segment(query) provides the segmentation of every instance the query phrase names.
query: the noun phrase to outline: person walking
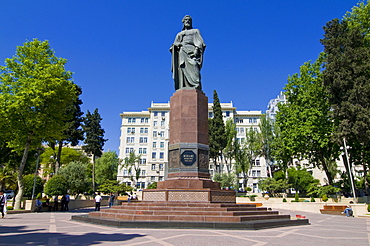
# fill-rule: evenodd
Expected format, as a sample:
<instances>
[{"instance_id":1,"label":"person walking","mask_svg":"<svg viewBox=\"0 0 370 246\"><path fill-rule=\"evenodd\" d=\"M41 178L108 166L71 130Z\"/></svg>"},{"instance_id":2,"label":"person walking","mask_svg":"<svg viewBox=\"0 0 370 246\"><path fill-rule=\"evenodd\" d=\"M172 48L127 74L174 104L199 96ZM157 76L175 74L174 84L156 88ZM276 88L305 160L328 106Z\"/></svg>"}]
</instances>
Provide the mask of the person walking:
<instances>
[{"instance_id":1,"label":"person walking","mask_svg":"<svg viewBox=\"0 0 370 246\"><path fill-rule=\"evenodd\" d=\"M111 208L112 207L114 203L115 195L112 193L110 193L109 202L109 208Z\"/></svg>"},{"instance_id":2,"label":"person walking","mask_svg":"<svg viewBox=\"0 0 370 246\"><path fill-rule=\"evenodd\" d=\"M6 195L3 190L0 190L0 208L2 216L3 219L5 214L4 211L6 209L7 199Z\"/></svg>"},{"instance_id":3,"label":"person walking","mask_svg":"<svg viewBox=\"0 0 370 246\"><path fill-rule=\"evenodd\" d=\"M67 193L65 196L65 211L69 211L69 205L70 199L70 195Z\"/></svg>"},{"instance_id":4,"label":"person walking","mask_svg":"<svg viewBox=\"0 0 370 246\"><path fill-rule=\"evenodd\" d=\"M100 206L102 198L100 195L100 193L97 193L96 197L95 195L95 211L100 211Z\"/></svg>"}]
</instances>

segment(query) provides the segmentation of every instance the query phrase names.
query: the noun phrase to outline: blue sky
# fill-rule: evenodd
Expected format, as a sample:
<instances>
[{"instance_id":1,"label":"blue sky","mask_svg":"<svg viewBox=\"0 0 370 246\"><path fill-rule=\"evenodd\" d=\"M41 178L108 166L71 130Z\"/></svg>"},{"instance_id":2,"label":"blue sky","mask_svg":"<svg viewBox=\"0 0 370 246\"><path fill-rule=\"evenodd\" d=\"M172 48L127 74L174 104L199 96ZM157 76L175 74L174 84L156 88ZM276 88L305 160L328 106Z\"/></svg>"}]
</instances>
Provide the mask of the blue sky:
<instances>
[{"instance_id":1,"label":"blue sky","mask_svg":"<svg viewBox=\"0 0 370 246\"><path fill-rule=\"evenodd\" d=\"M265 110L269 100L277 96L286 83L288 76L298 72L300 65L309 60L315 60L323 48L319 41L323 34L323 26L329 21L335 18L340 18L356 4L358 0L312 0L308 1L286 0L233 0L217 1L138 0L134 1L118 0L91 0L37 1L13 0L1 2L0 62L3 66L5 58L14 56L16 47L33 38L48 40L58 56L68 59L67 69L74 72L74 82L82 87L83 111L98 109L103 119L102 124L108 139L104 149L118 151L121 121L119 114L125 111L136 111L147 110L151 102L168 102L174 91L171 69L171 58L169 49L176 35L182 28L181 20L186 13L193 17L193 27L199 29L207 46L204 56L202 75L203 90L212 102L213 90L217 90L221 102L233 102L238 110Z\"/></svg>"}]
</instances>

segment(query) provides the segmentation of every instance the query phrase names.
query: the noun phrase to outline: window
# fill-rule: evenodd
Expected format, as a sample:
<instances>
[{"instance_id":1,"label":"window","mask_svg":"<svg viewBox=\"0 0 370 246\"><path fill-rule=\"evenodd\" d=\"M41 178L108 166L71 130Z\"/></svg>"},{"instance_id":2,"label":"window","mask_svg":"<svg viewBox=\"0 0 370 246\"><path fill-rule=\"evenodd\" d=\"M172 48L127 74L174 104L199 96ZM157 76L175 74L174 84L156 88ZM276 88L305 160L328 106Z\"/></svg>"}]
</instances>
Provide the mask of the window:
<instances>
[{"instance_id":1,"label":"window","mask_svg":"<svg viewBox=\"0 0 370 246\"><path fill-rule=\"evenodd\" d=\"M142 154L143 152L143 148L139 148L139 154Z\"/></svg>"},{"instance_id":2,"label":"window","mask_svg":"<svg viewBox=\"0 0 370 246\"><path fill-rule=\"evenodd\" d=\"M147 143L147 137L140 137L139 142L140 143Z\"/></svg>"},{"instance_id":3,"label":"window","mask_svg":"<svg viewBox=\"0 0 370 246\"><path fill-rule=\"evenodd\" d=\"M235 122L238 123L243 123L243 118L236 118Z\"/></svg>"},{"instance_id":4,"label":"window","mask_svg":"<svg viewBox=\"0 0 370 246\"><path fill-rule=\"evenodd\" d=\"M147 152L147 148L143 148L143 154L146 154Z\"/></svg>"},{"instance_id":5,"label":"window","mask_svg":"<svg viewBox=\"0 0 370 246\"><path fill-rule=\"evenodd\" d=\"M229 117L230 115L230 111L226 111L226 117Z\"/></svg>"},{"instance_id":6,"label":"window","mask_svg":"<svg viewBox=\"0 0 370 246\"><path fill-rule=\"evenodd\" d=\"M153 131L153 136L155 139L158 135L157 131Z\"/></svg>"},{"instance_id":7,"label":"window","mask_svg":"<svg viewBox=\"0 0 370 246\"><path fill-rule=\"evenodd\" d=\"M158 158L163 159L164 157L164 152L160 152L160 157Z\"/></svg>"},{"instance_id":8,"label":"window","mask_svg":"<svg viewBox=\"0 0 370 246\"><path fill-rule=\"evenodd\" d=\"M159 164L159 170L162 171L163 171L163 164Z\"/></svg>"},{"instance_id":9,"label":"window","mask_svg":"<svg viewBox=\"0 0 370 246\"><path fill-rule=\"evenodd\" d=\"M156 111L153 112L155 118L156 117L158 116L158 112Z\"/></svg>"},{"instance_id":10,"label":"window","mask_svg":"<svg viewBox=\"0 0 370 246\"><path fill-rule=\"evenodd\" d=\"M136 123L136 118L128 118L128 123Z\"/></svg>"},{"instance_id":11,"label":"window","mask_svg":"<svg viewBox=\"0 0 370 246\"><path fill-rule=\"evenodd\" d=\"M146 170L141 170L141 176L146 176Z\"/></svg>"},{"instance_id":12,"label":"window","mask_svg":"<svg viewBox=\"0 0 370 246\"><path fill-rule=\"evenodd\" d=\"M208 115L209 118L212 118L213 117L213 113L211 112L209 112Z\"/></svg>"},{"instance_id":13,"label":"window","mask_svg":"<svg viewBox=\"0 0 370 246\"><path fill-rule=\"evenodd\" d=\"M148 123L148 118L141 118L141 123Z\"/></svg>"},{"instance_id":14,"label":"window","mask_svg":"<svg viewBox=\"0 0 370 246\"><path fill-rule=\"evenodd\" d=\"M160 148L164 148L164 142L160 142Z\"/></svg>"},{"instance_id":15,"label":"window","mask_svg":"<svg viewBox=\"0 0 370 246\"><path fill-rule=\"evenodd\" d=\"M128 170L124 170L123 173L124 176L128 176Z\"/></svg>"},{"instance_id":16,"label":"window","mask_svg":"<svg viewBox=\"0 0 370 246\"><path fill-rule=\"evenodd\" d=\"M148 118L145 118L145 123L148 123Z\"/></svg>"},{"instance_id":17,"label":"window","mask_svg":"<svg viewBox=\"0 0 370 246\"><path fill-rule=\"evenodd\" d=\"M162 177L161 175L159 178L159 181L163 181L164 179L163 175Z\"/></svg>"},{"instance_id":18,"label":"window","mask_svg":"<svg viewBox=\"0 0 370 246\"><path fill-rule=\"evenodd\" d=\"M148 128L140 128L140 132L141 134L148 133Z\"/></svg>"},{"instance_id":19,"label":"window","mask_svg":"<svg viewBox=\"0 0 370 246\"><path fill-rule=\"evenodd\" d=\"M151 170L154 171L156 170L156 164L152 164L151 166Z\"/></svg>"},{"instance_id":20,"label":"window","mask_svg":"<svg viewBox=\"0 0 370 246\"><path fill-rule=\"evenodd\" d=\"M165 135L165 132L163 131L162 130L159 134L162 139Z\"/></svg>"},{"instance_id":21,"label":"window","mask_svg":"<svg viewBox=\"0 0 370 246\"><path fill-rule=\"evenodd\" d=\"M155 176L151 176L151 182L155 182L156 178Z\"/></svg>"},{"instance_id":22,"label":"window","mask_svg":"<svg viewBox=\"0 0 370 246\"><path fill-rule=\"evenodd\" d=\"M141 165L145 165L146 163L146 158L141 158L139 161L140 166Z\"/></svg>"},{"instance_id":23,"label":"window","mask_svg":"<svg viewBox=\"0 0 370 246\"><path fill-rule=\"evenodd\" d=\"M165 112L161 112L161 116L164 117L165 117Z\"/></svg>"},{"instance_id":24,"label":"window","mask_svg":"<svg viewBox=\"0 0 370 246\"><path fill-rule=\"evenodd\" d=\"M257 177L261 177L261 172L262 171L258 170L256 171Z\"/></svg>"},{"instance_id":25,"label":"window","mask_svg":"<svg viewBox=\"0 0 370 246\"><path fill-rule=\"evenodd\" d=\"M165 121L163 119L161 122L161 127L164 127L165 125Z\"/></svg>"},{"instance_id":26,"label":"window","mask_svg":"<svg viewBox=\"0 0 370 246\"><path fill-rule=\"evenodd\" d=\"M127 137L126 142L129 143L134 143L134 137Z\"/></svg>"},{"instance_id":27,"label":"window","mask_svg":"<svg viewBox=\"0 0 370 246\"><path fill-rule=\"evenodd\" d=\"M130 148L126 148L125 151L126 155L128 153L130 153Z\"/></svg>"},{"instance_id":28,"label":"window","mask_svg":"<svg viewBox=\"0 0 370 246\"><path fill-rule=\"evenodd\" d=\"M156 152L152 152L152 159L156 159Z\"/></svg>"},{"instance_id":29,"label":"window","mask_svg":"<svg viewBox=\"0 0 370 246\"><path fill-rule=\"evenodd\" d=\"M156 127L158 126L158 122L157 121L153 121L153 126Z\"/></svg>"},{"instance_id":30,"label":"window","mask_svg":"<svg viewBox=\"0 0 370 246\"><path fill-rule=\"evenodd\" d=\"M255 164L256 166L260 166L260 160L255 160Z\"/></svg>"},{"instance_id":31,"label":"window","mask_svg":"<svg viewBox=\"0 0 370 246\"><path fill-rule=\"evenodd\" d=\"M153 142L153 147L154 149L157 148L157 143L155 142Z\"/></svg>"}]
</instances>

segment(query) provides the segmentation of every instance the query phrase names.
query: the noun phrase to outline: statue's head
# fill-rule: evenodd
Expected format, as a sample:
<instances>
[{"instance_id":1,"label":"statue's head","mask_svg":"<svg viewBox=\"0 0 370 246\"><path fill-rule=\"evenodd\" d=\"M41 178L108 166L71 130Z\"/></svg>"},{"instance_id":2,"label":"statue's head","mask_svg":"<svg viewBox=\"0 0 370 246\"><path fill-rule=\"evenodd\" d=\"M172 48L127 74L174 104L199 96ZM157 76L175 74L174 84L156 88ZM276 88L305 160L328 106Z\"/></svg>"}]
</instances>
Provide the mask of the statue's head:
<instances>
[{"instance_id":1,"label":"statue's head","mask_svg":"<svg viewBox=\"0 0 370 246\"><path fill-rule=\"evenodd\" d=\"M192 17L189 15L185 15L182 20L183 26L182 30L188 29L192 29L193 28L192 25Z\"/></svg>"}]
</instances>

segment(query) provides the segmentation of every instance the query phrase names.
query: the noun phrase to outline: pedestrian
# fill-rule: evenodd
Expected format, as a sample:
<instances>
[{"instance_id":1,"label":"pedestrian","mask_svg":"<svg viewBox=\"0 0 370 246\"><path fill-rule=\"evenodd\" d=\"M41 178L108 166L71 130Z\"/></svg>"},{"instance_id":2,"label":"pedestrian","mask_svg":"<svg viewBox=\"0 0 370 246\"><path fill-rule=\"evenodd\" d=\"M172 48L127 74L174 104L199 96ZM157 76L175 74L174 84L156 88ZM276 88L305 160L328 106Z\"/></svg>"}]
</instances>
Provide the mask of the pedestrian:
<instances>
[{"instance_id":1,"label":"pedestrian","mask_svg":"<svg viewBox=\"0 0 370 246\"><path fill-rule=\"evenodd\" d=\"M54 211L58 211L58 197L57 194L54 198L54 210L53 208Z\"/></svg>"},{"instance_id":2,"label":"pedestrian","mask_svg":"<svg viewBox=\"0 0 370 246\"><path fill-rule=\"evenodd\" d=\"M69 211L69 207L70 195L67 193L65 196L66 200L65 201L65 211Z\"/></svg>"},{"instance_id":3,"label":"pedestrian","mask_svg":"<svg viewBox=\"0 0 370 246\"><path fill-rule=\"evenodd\" d=\"M42 203L40 199L41 198L37 198L36 200L35 207L36 205L35 210L36 213L41 211L42 207Z\"/></svg>"},{"instance_id":4,"label":"pedestrian","mask_svg":"<svg viewBox=\"0 0 370 246\"><path fill-rule=\"evenodd\" d=\"M102 198L100 195L100 193L97 193L96 197L95 195L95 211L100 211L100 206Z\"/></svg>"},{"instance_id":5,"label":"pedestrian","mask_svg":"<svg viewBox=\"0 0 370 246\"><path fill-rule=\"evenodd\" d=\"M6 194L5 194L3 190L0 190L0 208L2 216L3 219L4 217L6 208L7 200Z\"/></svg>"},{"instance_id":6,"label":"pedestrian","mask_svg":"<svg viewBox=\"0 0 370 246\"><path fill-rule=\"evenodd\" d=\"M65 211L66 198L65 194L64 194L61 199L61 210L59 211Z\"/></svg>"},{"instance_id":7,"label":"pedestrian","mask_svg":"<svg viewBox=\"0 0 370 246\"><path fill-rule=\"evenodd\" d=\"M112 193L110 193L109 202L109 207L111 208L112 207L114 203L115 195Z\"/></svg>"},{"instance_id":8,"label":"pedestrian","mask_svg":"<svg viewBox=\"0 0 370 246\"><path fill-rule=\"evenodd\" d=\"M52 208L51 204L50 203L50 199L45 196L44 198L46 198L45 205L47 208L48 206L48 212L51 212Z\"/></svg>"}]
</instances>

